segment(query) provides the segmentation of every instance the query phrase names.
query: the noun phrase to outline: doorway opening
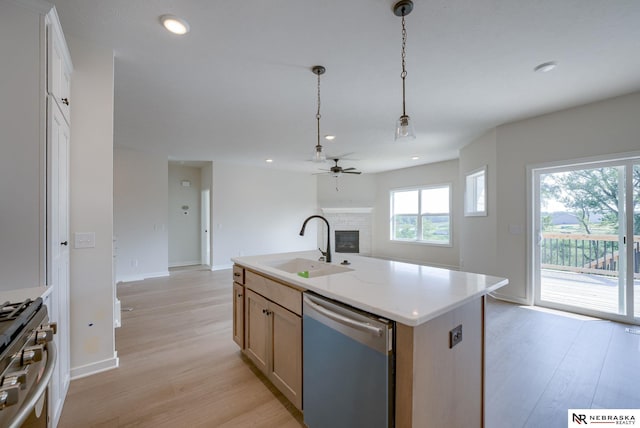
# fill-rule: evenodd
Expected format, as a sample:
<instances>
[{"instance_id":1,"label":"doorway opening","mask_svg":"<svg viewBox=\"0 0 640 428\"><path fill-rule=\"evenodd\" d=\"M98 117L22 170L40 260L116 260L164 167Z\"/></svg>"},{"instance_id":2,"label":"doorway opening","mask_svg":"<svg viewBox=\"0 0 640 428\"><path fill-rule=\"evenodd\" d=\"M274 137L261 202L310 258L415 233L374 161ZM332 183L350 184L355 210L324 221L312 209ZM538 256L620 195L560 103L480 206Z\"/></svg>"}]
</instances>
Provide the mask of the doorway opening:
<instances>
[{"instance_id":1,"label":"doorway opening","mask_svg":"<svg viewBox=\"0 0 640 428\"><path fill-rule=\"evenodd\" d=\"M210 213L212 179L211 181L212 162L204 162L170 161L168 167L168 201L169 205L168 226L168 265L170 269L204 266L210 267L211 254Z\"/></svg>"}]
</instances>

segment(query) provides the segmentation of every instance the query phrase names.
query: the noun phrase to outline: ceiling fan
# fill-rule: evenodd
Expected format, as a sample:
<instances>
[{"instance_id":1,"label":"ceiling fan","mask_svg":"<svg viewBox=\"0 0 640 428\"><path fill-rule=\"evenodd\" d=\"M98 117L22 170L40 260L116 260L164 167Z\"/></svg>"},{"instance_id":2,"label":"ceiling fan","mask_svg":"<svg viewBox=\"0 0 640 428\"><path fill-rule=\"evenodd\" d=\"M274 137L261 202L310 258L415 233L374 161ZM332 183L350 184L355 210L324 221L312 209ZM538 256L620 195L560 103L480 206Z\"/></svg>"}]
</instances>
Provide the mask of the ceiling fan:
<instances>
[{"instance_id":1,"label":"ceiling fan","mask_svg":"<svg viewBox=\"0 0 640 428\"><path fill-rule=\"evenodd\" d=\"M337 164L340 159L336 158L332 160L335 162L335 165L333 166L328 170L323 170L327 173L332 176L336 178L343 174L361 174L361 171L356 171L356 168L352 167L348 168L343 168ZM320 173L323 174L325 173Z\"/></svg>"}]
</instances>

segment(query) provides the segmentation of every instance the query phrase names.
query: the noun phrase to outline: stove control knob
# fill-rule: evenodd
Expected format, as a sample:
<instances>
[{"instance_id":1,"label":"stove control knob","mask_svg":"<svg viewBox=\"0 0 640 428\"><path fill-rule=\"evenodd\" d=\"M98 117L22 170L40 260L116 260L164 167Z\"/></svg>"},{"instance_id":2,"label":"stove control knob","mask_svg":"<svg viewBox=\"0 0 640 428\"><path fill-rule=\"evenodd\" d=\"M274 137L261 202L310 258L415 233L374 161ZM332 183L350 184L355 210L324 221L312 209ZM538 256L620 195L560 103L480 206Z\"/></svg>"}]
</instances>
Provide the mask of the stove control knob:
<instances>
[{"instance_id":1,"label":"stove control knob","mask_svg":"<svg viewBox=\"0 0 640 428\"><path fill-rule=\"evenodd\" d=\"M19 386L11 386L7 387L0 387L0 409L16 404L19 400Z\"/></svg>"},{"instance_id":2,"label":"stove control knob","mask_svg":"<svg viewBox=\"0 0 640 428\"><path fill-rule=\"evenodd\" d=\"M36 331L36 335L35 342L37 344L44 344L53 340L53 338L54 332L52 328L43 327Z\"/></svg>"},{"instance_id":3,"label":"stove control knob","mask_svg":"<svg viewBox=\"0 0 640 428\"><path fill-rule=\"evenodd\" d=\"M24 369L19 371L12 372L6 375L3 379L1 385L3 387L17 386L21 389L25 389L27 380L28 372L28 366Z\"/></svg>"},{"instance_id":4,"label":"stove control knob","mask_svg":"<svg viewBox=\"0 0 640 428\"><path fill-rule=\"evenodd\" d=\"M55 334L57 333L57 323L55 322L53 322L42 326L43 329L50 329L54 332L52 333Z\"/></svg>"},{"instance_id":5,"label":"stove control knob","mask_svg":"<svg viewBox=\"0 0 640 428\"><path fill-rule=\"evenodd\" d=\"M15 372L8 373L2 380L2 387L11 386L18 386L22 389L26 388L27 378L28 373L29 375L28 366L23 370L19 370Z\"/></svg>"},{"instance_id":6,"label":"stove control knob","mask_svg":"<svg viewBox=\"0 0 640 428\"><path fill-rule=\"evenodd\" d=\"M27 365L32 363L37 362L42 360L43 352L43 345L37 345L35 346L27 347L22 351L21 362L22 366Z\"/></svg>"}]
</instances>

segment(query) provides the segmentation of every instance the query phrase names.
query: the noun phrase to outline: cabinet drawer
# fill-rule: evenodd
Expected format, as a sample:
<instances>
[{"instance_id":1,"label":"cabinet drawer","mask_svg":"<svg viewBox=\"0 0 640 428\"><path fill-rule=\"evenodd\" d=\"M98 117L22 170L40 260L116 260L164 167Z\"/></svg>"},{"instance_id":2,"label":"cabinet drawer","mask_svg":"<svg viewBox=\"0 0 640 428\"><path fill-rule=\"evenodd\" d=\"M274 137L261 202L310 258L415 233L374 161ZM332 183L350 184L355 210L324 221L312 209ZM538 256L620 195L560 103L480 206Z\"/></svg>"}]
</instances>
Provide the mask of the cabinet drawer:
<instances>
[{"instance_id":1,"label":"cabinet drawer","mask_svg":"<svg viewBox=\"0 0 640 428\"><path fill-rule=\"evenodd\" d=\"M245 285L259 294L298 315L302 316L302 293L300 291L247 270L245 273Z\"/></svg>"},{"instance_id":2,"label":"cabinet drawer","mask_svg":"<svg viewBox=\"0 0 640 428\"><path fill-rule=\"evenodd\" d=\"M234 264L233 269L233 281L240 284L244 285L245 283L245 271L243 267Z\"/></svg>"}]
</instances>

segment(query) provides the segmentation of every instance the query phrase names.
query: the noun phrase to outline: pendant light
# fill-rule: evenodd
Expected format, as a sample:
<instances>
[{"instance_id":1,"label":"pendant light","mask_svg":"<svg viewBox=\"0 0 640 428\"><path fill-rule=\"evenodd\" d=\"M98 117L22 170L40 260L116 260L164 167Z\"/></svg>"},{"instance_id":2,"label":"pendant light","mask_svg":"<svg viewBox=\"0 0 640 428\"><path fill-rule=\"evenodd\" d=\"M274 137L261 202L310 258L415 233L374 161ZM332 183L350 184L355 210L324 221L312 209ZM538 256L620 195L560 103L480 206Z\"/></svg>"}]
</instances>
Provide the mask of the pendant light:
<instances>
[{"instance_id":1,"label":"pendant light","mask_svg":"<svg viewBox=\"0 0 640 428\"><path fill-rule=\"evenodd\" d=\"M412 122L406 113L405 102L405 81L407 73L405 60L406 58L406 51L405 53L407 35L405 23L405 16L411 12L413 8L413 2L410 0L399 0L394 6L393 11L396 16L400 16L402 19L402 48L401 52L402 64L402 71L401 75L402 81L402 114L396 122L395 141L404 140L415 139L416 137Z\"/></svg>"},{"instance_id":2,"label":"pendant light","mask_svg":"<svg viewBox=\"0 0 640 428\"><path fill-rule=\"evenodd\" d=\"M317 125L317 143L314 150L312 160L314 162L320 163L326 161L326 155L324 154L322 145L320 143L320 117L321 119L320 110L320 76L325 73L326 70L324 66L317 65L312 67L312 72L317 75L317 111L316 115Z\"/></svg>"}]
</instances>

